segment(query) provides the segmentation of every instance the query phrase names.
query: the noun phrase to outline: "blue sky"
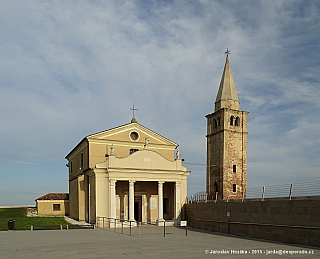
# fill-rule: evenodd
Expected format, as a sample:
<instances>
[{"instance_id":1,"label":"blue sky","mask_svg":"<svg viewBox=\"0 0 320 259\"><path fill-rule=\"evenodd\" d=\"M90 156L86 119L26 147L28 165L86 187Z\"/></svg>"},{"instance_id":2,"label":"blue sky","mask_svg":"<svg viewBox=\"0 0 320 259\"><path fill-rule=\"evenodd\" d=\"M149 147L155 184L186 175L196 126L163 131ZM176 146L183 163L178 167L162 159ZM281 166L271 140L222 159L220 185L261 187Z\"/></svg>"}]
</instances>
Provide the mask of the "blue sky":
<instances>
[{"instance_id":1,"label":"blue sky","mask_svg":"<svg viewBox=\"0 0 320 259\"><path fill-rule=\"evenodd\" d=\"M0 205L30 205L37 198L48 192L68 192L68 173L64 157L84 136L130 122L132 114L130 108L134 104L138 110L136 116L139 123L179 144L182 158L191 163L206 163L206 120L204 116L212 112L225 61L224 52L228 47L231 51L230 62L240 102L240 109L248 111L248 188L295 182L307 182L319 180L320 150L320 72L320 12L319 1L204 1L79 1L15 1L0 1L0 90L1 94L0 111L0 132L1 136L0 163ZM188 179L188 194L205 189L205 166L187 165L192 172Z\"/></svg>"}]
</instances>

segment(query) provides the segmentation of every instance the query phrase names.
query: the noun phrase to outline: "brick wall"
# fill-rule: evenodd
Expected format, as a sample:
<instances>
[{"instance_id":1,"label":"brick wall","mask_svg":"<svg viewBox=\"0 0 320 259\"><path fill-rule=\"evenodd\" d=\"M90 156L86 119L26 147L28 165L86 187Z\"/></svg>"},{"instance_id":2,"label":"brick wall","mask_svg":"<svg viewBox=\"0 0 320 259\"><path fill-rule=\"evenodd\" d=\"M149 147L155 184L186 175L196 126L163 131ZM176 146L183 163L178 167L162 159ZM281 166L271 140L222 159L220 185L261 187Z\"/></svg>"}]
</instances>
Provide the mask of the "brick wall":
<instances>
[{"instance_id":1,"label":"brick wall","mask_svg":"<svg viewBox=\"0 0 320 259\"><path fill-rule=\"evenodd\" d=\"M213 201L185 204L184 209L184 217L188 221L188 225L195 228L218 232L227 233L241 236L252 237L288 243L320 247L320 196L313 196L311 197L302 197L289 199L285 198L280 198L266 199L263 201L255 199L240 200L220 201L215 202Z\"/></svg>"},{"instance_id":2,"label":"brick wall","mask_svg":"<svg viewBox=\"0 0 320 259\"><path fill-rule=\"evenodd\" d=\"M207 179L206 192L212 197L214 197L217 191L220 199L240 199L246 196L247 168L247 118L248 112L223 108L213 113L206 116L207 120ZM234 119L238 119L238 123L236 126ZM216 190L215 184L219 188Z\"/></svg>"}]
</instances>

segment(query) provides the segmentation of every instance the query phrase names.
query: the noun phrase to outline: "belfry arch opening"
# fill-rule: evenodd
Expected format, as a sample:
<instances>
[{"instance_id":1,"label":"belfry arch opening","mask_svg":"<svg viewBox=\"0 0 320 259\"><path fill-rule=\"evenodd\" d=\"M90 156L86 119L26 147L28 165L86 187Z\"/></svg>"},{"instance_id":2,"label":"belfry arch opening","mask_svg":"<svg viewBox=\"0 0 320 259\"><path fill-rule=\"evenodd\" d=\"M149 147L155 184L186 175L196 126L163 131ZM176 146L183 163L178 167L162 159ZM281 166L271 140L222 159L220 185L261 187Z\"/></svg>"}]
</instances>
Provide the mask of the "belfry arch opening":
<instances>
[{"instance_id":1,"label":"belfry arch opening","mask_svg":"<svg viewBox=\"0 0 320 259\"><path fill-rule=\"evenodd\" d=\"M240 124L240 118L238 117L236 117L235 122L235 126L239 126Z\"/></svg>"},{"instance_id":2,"label":"belfry arch opening","mask_svg":"<svg viewBox=\"0 0 320 259\"><path fill-rule=\"evenodd\" d=\"M230 119L230 125L233 126L234 124L234 116L231 116Z\"/></svg>"}]
</instances>

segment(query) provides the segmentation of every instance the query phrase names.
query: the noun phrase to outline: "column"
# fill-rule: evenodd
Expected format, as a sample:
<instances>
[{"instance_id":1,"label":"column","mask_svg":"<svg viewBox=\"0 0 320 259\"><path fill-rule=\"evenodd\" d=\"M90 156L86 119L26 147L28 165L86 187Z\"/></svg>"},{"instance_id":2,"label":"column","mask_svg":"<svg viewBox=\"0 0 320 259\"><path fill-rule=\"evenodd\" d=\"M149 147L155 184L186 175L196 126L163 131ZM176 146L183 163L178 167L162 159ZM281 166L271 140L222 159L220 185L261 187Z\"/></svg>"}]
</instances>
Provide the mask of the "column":
<instances>
[{"instance_id":1,"label":"column","mask_svg":"<svg viewBox=\"0 0 320 259\"><path fill-rule=\"evenodd\" d=\"M90 180L90 176L87 176L87 182L88 186L87 184L88 188L87 187L88 196L87 194L88 200L88 209L87 213L88 223L91 223L92 222L90 218L91 218L91 189Z\"/></svg>"},{"instance_id":2,"label":"column","mask_svg":"<svg viewBox=\"0 0 320 259\"><path fill-rule=\"evenodd\" d=\"M135 221L134 216L134 185L135 181L130 180L129 183L129 221Z\"/></svg>"},{"instance_id":3,"label":"column","mask_svg":"<svg viewBox=\"0 0 320 259\"><path fill-rule=\"evenodd\" d=\"M180 215L181 211L180 192L181 182L179 181L178 180L175 184L175 214L174 216L175 220L179 220L181 219Z\"/></svg>"},{"instance_id":4,"label":"column","mask_svg":"<svg viewBox=\"0 0 320 259\"><path fill-rule=\"evenodd\" d=\"M110 184L110 208L111 210L110 217L114 219L116 218L116 180L109 180Z\"/></svg>"},{"instance_id":5,"label":"column","mask_svg":"<svg viewBox=\"0 0 320 259\"><path fill-rule=\"evenodd\" d=\"M163 181L159 181L158 184L158 221L164 221L163 216L163 183L164 183Z\"/></svg>"}]
</instances>

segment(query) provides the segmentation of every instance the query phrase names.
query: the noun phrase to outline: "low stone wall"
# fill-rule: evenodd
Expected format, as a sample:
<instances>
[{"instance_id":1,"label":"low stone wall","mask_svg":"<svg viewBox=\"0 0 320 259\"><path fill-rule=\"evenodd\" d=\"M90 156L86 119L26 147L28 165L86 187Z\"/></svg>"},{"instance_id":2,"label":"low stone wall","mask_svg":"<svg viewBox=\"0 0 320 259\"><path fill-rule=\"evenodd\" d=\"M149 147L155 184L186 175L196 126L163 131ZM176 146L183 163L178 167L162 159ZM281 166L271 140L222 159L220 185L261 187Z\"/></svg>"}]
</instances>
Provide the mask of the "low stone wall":
<instances>
[{"instance_id":1,"label":"low stone wall","mask_svg":"<svg viewBox=\"0 0 320 259\"><path fill-rule=\"evenodd\" d=\"M288 243L320 247L320 196L314 196L310 197L297 197L290 200L287 198L280 198L266 199L263 201L256 199L239 200L221 201L216 202L212 201L187 204L184 205L184 213L185 220L188 220L188 225L195 228L218 232L227 233L241 236L252 237Z\"/></svg>"}]
</instances>

